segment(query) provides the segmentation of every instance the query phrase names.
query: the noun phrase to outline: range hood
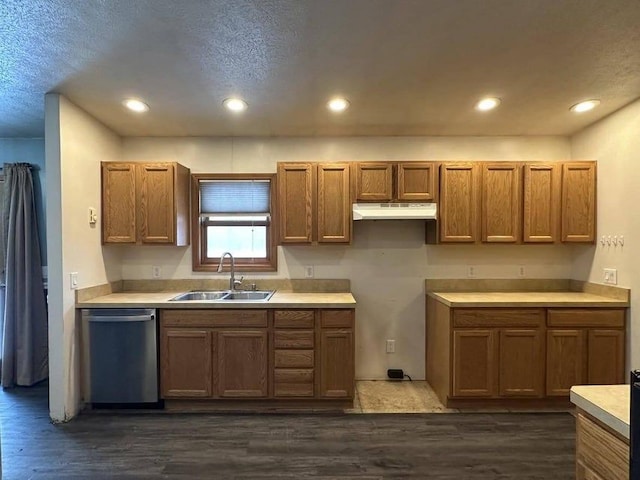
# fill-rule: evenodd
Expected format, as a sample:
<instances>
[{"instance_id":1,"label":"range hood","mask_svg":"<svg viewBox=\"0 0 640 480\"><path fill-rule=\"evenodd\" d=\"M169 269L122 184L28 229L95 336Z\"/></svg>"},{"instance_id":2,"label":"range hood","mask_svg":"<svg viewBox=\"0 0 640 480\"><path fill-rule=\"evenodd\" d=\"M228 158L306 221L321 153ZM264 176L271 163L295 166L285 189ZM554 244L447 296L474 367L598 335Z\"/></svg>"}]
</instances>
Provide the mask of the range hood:
<instances>
[{"instance_id":1,"label":"range hood","mask_svg":"<svg viewBox=\"0 0 640 480\"><path fill-rule=\"evenodd\" d=\"M436 219L437 207L436 203L379 203L381 204L369 203L365 204L356 202L353 206L353 220L374 220L407 219Z\"/></svg>"}]
</instances>

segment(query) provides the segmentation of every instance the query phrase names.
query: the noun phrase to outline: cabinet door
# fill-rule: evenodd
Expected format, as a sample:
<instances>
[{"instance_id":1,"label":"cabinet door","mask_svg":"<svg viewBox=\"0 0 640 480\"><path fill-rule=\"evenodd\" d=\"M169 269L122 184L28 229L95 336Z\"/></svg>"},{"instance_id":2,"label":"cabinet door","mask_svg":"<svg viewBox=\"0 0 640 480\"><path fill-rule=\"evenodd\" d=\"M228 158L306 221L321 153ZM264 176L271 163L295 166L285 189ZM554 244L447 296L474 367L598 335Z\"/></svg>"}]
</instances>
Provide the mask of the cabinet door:
<instances>
[{"instance_id":1,"label":"cabinet door","mask_svg":"<svg viewBox=\"0 0 640 480\"><path fill-rule=\"evenodd\" d=\"M543 354L544 348L542 332L538 329L504 329L500 331L499 354L499 363L500 367L499 378L499 391L501 396L517 396L538 397L543 396L544 358Z\"/></svg>"},{"instance_id":2,"label":"cabinet door","mask_svg":"<svg viewBox=\"0 0 640 480\"><path fill-rule=\"evenodd\" d=\"M161 331L160 355L161 361L161 390L162 398L199 398L212 396L212 332L207 330L168 328Z\"/></svg>"},{"instance_id":3,"label":"cabinet door","mask_svg":"<svg viewBox=\"0 0 640 480\"><path fill-rule=\"evenodd\" d=\"M524 210L523 241L529 243L552 243L558 241L558 235L560 219L560 178L561 174L559 164L527 164L524 168Z\"/></svg>"},{"instance_id":4,"label":"cabinet door","mask_svg":"<svg viewBox=\"0 0 640 480\"><path fill-rule=\"evenodd\" d=\"M318 174L317 231L317 240L321 243L349 243L351 236L351 215L352 209L350 196L349 167L347 163L318 164Z\"/></svg>"},{"instance_id":5,"label":"cabinet door","mask_svg":"<svg viewBox=\"0 0 640 480\"><path fill-rule=\"evenodd\" d=\"M320 365L319 397L353 399L354 387L354 342L352 329L321 329L320 334L320 346L319 351Z\"/></svg>"},{"instance_id":6,"label":"cabinet door","mask_svg":"<svg viewBox=\"0 0 640 480\"><path fill-rule=\"evenodd\" d=\"M129 164L105 162L102 166L102 237L103 243L136 243L136 180L135 165Z\"/></svg>"},{"instance_id":7,"label":"cabinet door","mask_svg":"<svg viewBox=\"0 0 640 480\"><path fill-rule=\"evenodd\" d=\"M437 199L437 168L436 164L428 162L403 162L398 164L397 169L397 199L404 201L433 201Z\"/></svg>"},{"instance_id":8,"label":"cabinet door","mask_svg":"<svg viewBox=\"0 0 640 480\"><path fill-rule=\"evenodd\" d=\"M453 397L490 397L495 395L495 385L497 361L496 356L496 331L489 329L476 329L472 330L454 330L453 335Z\"/></svg>"},{"instance_id":9,"label":"cabinet door","mask_svg":"<svg viewBox=\"0 0 640 480\"><path fill-rule=\"evenodd\" d=\"M222 397L266 397L268 393L267 375L268 369L267 330L239 330L237 331L219 331L217 349L217 394Z\"/></svg>"},{"instance_id":10,"label":"cabinet door","mask_svg":"<svg viewBox=\"0 0 640 480\"><path fill-rule=\"evenodd\" d=\"M355 188L356 192L355 196L357 201L389 201L393 199L392 182L392 172L393 164L384 162L360 162L355 165Z\"/></svg>"},{"instance_id":11,"label":"cabinet door","mask_svg":"<svg viewBox=\"0 0 640 480\"><path fill-rule=\"evenodd\" d=\"M153 243L172 244L175 240L175 226L174 221L175 217L174 202L174 166L170 164L143 164L137 166L139 219L140 225L140 236L142 243Z\"/></svg>"},{"instance_id":12,"label":"cabinet door","mask_svg":"<svg viewBox=\"0 0 640 480\"><path fill-rule=\"evenodd\" d=\"M471 163L450 163L440 165L440 217L440 242L476 242L478 238L479 174L478 165Z\"/></svg>"},{"instance_id":13,"label":"cabinet door","mask_svg":"<svg viewBox=\"0 0 640 480\"><path fill-rule=\"evenodd\" d=\"M482 241L493 243L513 243L519 241L522 221L521 212L521 168L519 164L504 162L483 164L482 185Z\"/></svg>"},{"instance_id":14,"label":"cabinet door","mask_svg":"<svg viewBox=\"0 0 640 480\"><path fill-rule=\"evenodd\" d=\"M574 385L579 385L585 382L584 368L585 364L585 331L581 329L548 329L547 334L546 396L569 396L570 388Z\"/></svg>"},{"instance_id":15,"label":"cabinet door","mask_svg":"<svg viewBox=\"0 0 640 480\"><path fill-rule=\"evenodd\" d=\"M591 329L588 334L587 375L587 384L620 384L625 383L625 375L624 364L625 360L624 341L624 330Z\"/></svg>"},{"instance_id":16,"label":"cabinet door","mask_svg":"<svg viewBox=\"0 0 640 480\"><path fill-rule=\"evenodd\" d=\"M278 196L280 232L280 243L311 243L313 234L312 226L313 222L314 174L314 165L307 163L278 163Z\"/></svg>"},{"instance_id":17,"label":"cabinet door","mask_svg":"<svg viewBox=\"0 0 640 480\"><path fill-rule=\"evenodd\" d=\"M561 209L562 227L562 242L593 242L595 238L596 212L596 166L594 162L570 162L563 164Z\"/></svg>"}]
</instances>

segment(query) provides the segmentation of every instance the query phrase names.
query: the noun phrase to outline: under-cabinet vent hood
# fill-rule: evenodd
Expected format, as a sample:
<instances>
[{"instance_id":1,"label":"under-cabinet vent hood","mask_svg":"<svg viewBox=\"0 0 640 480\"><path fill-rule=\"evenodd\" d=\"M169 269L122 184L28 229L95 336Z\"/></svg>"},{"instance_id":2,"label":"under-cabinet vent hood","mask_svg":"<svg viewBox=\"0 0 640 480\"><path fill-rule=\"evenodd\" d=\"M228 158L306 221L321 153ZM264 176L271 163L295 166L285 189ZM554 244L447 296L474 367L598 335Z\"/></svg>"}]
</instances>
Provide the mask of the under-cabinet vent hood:
<instances>
[{"instance_id":1,"label":"under-cabinet vent hood","mask_svg":"<svg viewBox=\"0 0 640 480\"><path fill-rule=\"evenodd\" d=\"M436 219L437 207L436 203L393 203L367 204L357 203L353 205L353 220L374 220L407 219Z\"/></svg>"}]
</instances>

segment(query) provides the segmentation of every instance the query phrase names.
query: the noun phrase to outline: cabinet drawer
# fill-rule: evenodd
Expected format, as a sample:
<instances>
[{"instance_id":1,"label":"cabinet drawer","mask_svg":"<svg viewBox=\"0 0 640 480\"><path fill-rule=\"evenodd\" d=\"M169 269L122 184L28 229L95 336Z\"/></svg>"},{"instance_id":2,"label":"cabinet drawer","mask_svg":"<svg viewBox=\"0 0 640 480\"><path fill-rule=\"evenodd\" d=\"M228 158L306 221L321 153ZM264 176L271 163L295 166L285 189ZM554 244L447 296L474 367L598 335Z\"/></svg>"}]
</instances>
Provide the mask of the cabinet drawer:
<instances>
[{"instance_id":1,"label":"cabinet drawer","mask_svg":"<svg viewBox=\"0 0 640 480\"><path fill-rule=\"evenodd\" d=\"M220 310L216 309L196 310L161 310L160 316L161 320L161 325L166 326L222 327L262 327L266 328L268 324L267 310Z\"/></svg>"},{"instance_id":2,"label":"cabinet drawer","mask_svg":"<svg viewBox=\"0 0 640 480\"><path fill-rule=\"evenodd\" d=\"M279 397L312 397L314 394L314 373L313 369L275 369L274 374L274 396Z\"/></svg>"},{"instance_id":3,"label":"cabinet drawer","mask_svg":"<svg viewBox=\"0 0 640 480\"><path fill-rule=\"evenodd\" d=\"M287 330L276 330L274 334L274 347L277 349L310 349L314 348L314 332L311 330L295 330L291 331Z\"/></svg>"},{"instance_id":4,"label":"cabinet drawer","mask_svg":"<svg viewBox=\"0 0 640 480\"><path fill-rule=\"evenodd\" d=\"M278 368L274 370L274 383L300 384L304 384L313 383L314 377L314 369L286 369Z\"/></svg>"},{"instance_id":5,"label":"cabinet drawer","mask_svg":"<svg viewBox=\"0 0 640 480\"><path fill-rule=\"evenodd\" d=\"M540 327L544 324L545 314L544 309L513 309L509 308L505 309L453 309L453 323L454 327L518 327L522 326L533 327Z\"/></svg>"},{"instance_id":6,"label":"cabinet drawer","mask_svg":"<svg viewBox=\"0 0 640 480\"><path fill-rule=\"evenodd\" d=\"M548 326L557 327L565 326L570 327L607 327L620 328L624 327L625 317L625 309L618 309L572 308L570 309L548 309L547 320Z\"/></svg>"},{"instance_id":7,"label":"cabinet drawer","mask_svg":"<svg viewBox=\"0 0 640 480\"><path fill-rule=\"evenodd\" d=\"M321 316L321 328L353 328L353 310L349 309L343 310L323 310L320 312Z\"/></svg>"},{"instance_id":8,"label":"cabinet drawer","mask_svg":"<svg viewBox=\"0 0 640 480\"><path fill-rule=\"evenodd\" d=\"M276 328L314 328L314 310L276 310L274 313L274 324Z\"/></svg>"},{"instance_id":9,"label":"cabinet drawer","mask_svg":"<svg viewBox=\"0 0 640 480\"><path fill-rule=\"evenodd\" d=\"M309 368L314 366L314 354L313 350L275 350L275 368Z\"/></svg>"}]
</instances>

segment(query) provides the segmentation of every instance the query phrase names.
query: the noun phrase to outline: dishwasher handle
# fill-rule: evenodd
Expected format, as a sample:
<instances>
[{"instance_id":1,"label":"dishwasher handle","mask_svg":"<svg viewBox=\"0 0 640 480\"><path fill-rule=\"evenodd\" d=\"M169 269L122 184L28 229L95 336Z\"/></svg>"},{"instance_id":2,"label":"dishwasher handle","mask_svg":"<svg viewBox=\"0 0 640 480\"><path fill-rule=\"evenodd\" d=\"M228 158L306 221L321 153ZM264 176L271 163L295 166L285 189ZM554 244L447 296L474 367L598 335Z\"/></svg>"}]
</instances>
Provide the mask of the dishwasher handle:
<instances>
[{"instance_id":1,"label":"dishwasher handle","mask_svg":"<svg viewBox=\"0 0 640 480\"><path fill-rule=\"evenodd\" d=\"M142 322L155 320L155 314L138 314L136 315L128 315L106 316L88 316L88 321L92 323L95 322L107 322L111 323L118 322Z\"/></svg>"}]
</instances>

